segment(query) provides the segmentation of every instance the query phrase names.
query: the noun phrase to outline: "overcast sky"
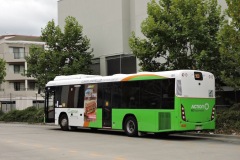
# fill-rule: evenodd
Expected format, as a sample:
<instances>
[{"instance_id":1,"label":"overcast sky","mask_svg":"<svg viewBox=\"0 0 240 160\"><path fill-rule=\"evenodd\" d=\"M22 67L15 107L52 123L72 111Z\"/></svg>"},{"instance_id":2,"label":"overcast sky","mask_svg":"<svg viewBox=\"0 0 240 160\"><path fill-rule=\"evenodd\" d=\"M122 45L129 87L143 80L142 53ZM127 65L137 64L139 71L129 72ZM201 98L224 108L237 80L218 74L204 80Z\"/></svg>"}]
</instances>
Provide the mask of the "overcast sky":
<instances>
[{"instance_id":1,"label":"overcast sky","mask_svg":"<svg viewBox=\"0 0 240 160\"><path fill-rule=\"evenodd\" d=\"M59 0L0 0L0 35L11 34L29 35L40 36L41 34L41 28L45 28L47 22L52 20L53 18L57 24L57 1Z\"/></svg>"}]
</instances>

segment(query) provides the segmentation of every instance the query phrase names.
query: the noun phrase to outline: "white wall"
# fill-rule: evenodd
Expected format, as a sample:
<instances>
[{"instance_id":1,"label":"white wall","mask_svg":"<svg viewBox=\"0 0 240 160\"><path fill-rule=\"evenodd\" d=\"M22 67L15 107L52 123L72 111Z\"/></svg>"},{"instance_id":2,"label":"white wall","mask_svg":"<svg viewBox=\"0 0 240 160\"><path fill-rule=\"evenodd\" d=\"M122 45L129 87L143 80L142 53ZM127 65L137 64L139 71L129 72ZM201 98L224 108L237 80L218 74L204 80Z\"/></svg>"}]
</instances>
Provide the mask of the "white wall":
<instances>
[{"instance_id":1,"label":"white wall","mask_svg":"<svg viewBox=\"0 0 240 160\"><path fill-rule=\"evenodd\" d=\"M141 24L147 17L147 3L151 1L149 0L134 0L135 2L135 9L134 7L135 13L134 17L135 25L134 30L137 36L143 37L143 35L141 31Z\"/></svg>"},{"instance_id":2,"label":"white wall","mask_svg":"<svg viewBox=\"0 0 240 160\"><path fill-rule=\"evenodd\" d=\"M18 110L22 110L27 108L28 107L33 106L33 101L32 99L33 99L35 98L30 99L32 98L29 97L29 99L21 100L23 99L18 99L14 100L16 101L16 109Z\"/></svg>"},{"instance_id":3,"label":"white wall","mask_svg":"<svg viewBox=\"0 0 240 160\"><path fill-rule=\"evenodd\" d=\"M90 39L92 48L94 48L94 54L96 58L102 55L123 52L123 28L122 7L121 9L122 4L122 0L63 0L58 2L58 21L61 28L63 28L65 18L70 15L76 17L78 21L83 27L83 33Z\"/></svg>"}]
</instances>

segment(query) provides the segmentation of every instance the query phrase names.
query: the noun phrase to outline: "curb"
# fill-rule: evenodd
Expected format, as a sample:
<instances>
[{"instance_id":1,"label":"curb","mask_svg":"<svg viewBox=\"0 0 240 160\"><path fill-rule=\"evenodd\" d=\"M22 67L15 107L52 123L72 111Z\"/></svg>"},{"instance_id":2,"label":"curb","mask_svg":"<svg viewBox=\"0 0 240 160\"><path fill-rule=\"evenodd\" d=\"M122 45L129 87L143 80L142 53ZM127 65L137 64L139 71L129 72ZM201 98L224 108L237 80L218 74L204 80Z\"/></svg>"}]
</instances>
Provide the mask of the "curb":
<instances>
[{"instance_id":1,"label":"curb","mask_svg":"<svg viewBox=\"0 0 240 160\"><path fill-rule=\"evenodd\" d=\"M236 139L240 139L240 135L231 135L219 134L215 134L211 132L209 133L197 133L191 132L187 132L182 134L185 135L183 134L188 135L196 136L209 137L217 137L222 138L220 137L225 138Z\"/></svg>"},{"instance_id":2,"label":"curb","mask_svg":"<svg viewBox=\"0 0 240 160\"><path fill-rule=\"evenodd\" d=\"M222 138L220 137L225 138L236 139L240 139L240 135L231 135L219 134L215 134L212 132L206 133L188 132L185 132L181 133L178 134L182 135L197 136L206 137L214 137L218 138L216 137ZM39 125L54 126L58 126L54 124L56 123L35 123L19 122L8 122L0 121L0 124L14 124L18 125L16 124L31 125Z\"/></svg>"}]
</instances>

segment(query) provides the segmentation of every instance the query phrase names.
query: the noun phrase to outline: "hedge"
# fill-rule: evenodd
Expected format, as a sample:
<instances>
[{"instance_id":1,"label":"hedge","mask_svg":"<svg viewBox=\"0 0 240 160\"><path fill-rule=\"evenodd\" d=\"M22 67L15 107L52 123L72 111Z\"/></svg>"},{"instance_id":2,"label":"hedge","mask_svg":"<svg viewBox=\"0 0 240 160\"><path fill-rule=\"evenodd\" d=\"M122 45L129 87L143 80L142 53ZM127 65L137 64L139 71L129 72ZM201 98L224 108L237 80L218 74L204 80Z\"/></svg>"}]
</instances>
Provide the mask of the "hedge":
<instances>
[{"instance_id":1,"label":"hedge","mask_svg":"<svg viewBox=\"0 0 240 160\"><path fill-rule=\"evenodd\" d=\"M37 109L36 107L29 107L23 110L14 110L4 114L0 112L0 121L9 122L19 122L36 123L43 123L44 121L44 109L42 108Z\"/></svg>"},{"instance_id":2,"label":"hedge","mask_svg":"<svg viewBox=\"0 0 240 160\"><path fill-rule=\"evenodd\" d=\"M226 134L240 134L240 104L234 104L233 106L228 109L224 110L217 111L216 128L215 132L217 133Z\"/></svg>"}]
</instances>

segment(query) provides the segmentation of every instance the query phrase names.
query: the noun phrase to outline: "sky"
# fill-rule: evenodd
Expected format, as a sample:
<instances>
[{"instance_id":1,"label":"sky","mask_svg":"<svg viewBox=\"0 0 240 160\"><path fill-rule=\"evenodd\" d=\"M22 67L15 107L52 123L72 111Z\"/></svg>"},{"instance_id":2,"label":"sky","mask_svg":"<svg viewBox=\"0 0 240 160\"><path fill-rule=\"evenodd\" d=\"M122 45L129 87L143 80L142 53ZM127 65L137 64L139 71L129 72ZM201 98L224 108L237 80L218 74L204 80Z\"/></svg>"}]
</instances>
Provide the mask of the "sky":
<instances>
[{"instance_id":1,"label":"sky","mask_svg":"<svg viewBox=\"0 0 240 160\"><path fill-rule=\"evenodd\" d=\"M50 20L54 19L54 20L57 25L57 1L59 0L0 0L0 35L13 34L23 35L36 36L40 36L41 34L41 29L45 27Z\"/></svg>"}]
</instances>

